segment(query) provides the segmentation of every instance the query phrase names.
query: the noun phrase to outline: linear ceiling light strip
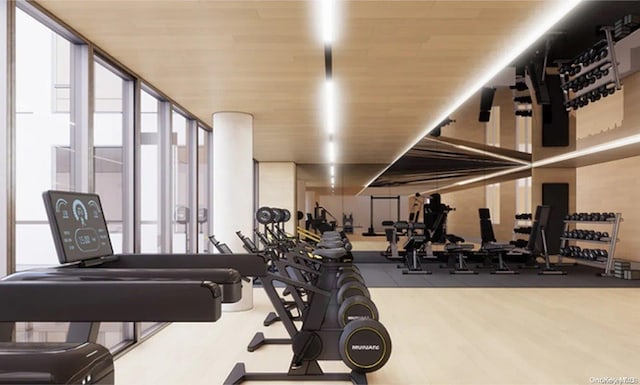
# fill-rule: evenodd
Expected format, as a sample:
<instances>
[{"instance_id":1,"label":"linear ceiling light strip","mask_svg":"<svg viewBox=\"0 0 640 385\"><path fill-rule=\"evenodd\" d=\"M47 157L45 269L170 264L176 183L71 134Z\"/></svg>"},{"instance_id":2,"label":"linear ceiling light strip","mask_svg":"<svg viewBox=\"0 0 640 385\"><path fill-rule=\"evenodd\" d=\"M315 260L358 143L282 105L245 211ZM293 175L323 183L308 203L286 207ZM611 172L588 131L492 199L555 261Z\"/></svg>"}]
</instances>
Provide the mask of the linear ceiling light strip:
<instances>
[{"instance_id":1,"label":"linear ceiling light strip","mask_svg":"<svg viewBox=\"0 0 640 385\"><path fill-rule=\"evenodd\" d=\"M447 118L482 87L493 78L560 20L578 5L583 0L564 0L562 1L556 1L549 5L550 9L542 20L538 20L528 29L528 34L524 34L517 44L513 45L511 49L495 60L493 66L479 76L473 76L479 80L466 90L467 91L453 102L439 117L426 127L426 129L398 154L395 159L368 182L358 194L361 193L393 164L435 128L439 124Z\"/></svg>"},{"instance_id":2,"label":"linear ceiling light strip","mask_svg":"<svg viewBox=\"0 0 640 385\"><path fill-rule=\"evenodd\" d=\"M335 86L333 79L332 52L332 46L335 36L336 0L322 0L322 28L324 47L325 79L324 91L325 127L329 140L327 149L330 171L330 179L332 192L335 187L335 172L336 150L335 138L336 124L336 109Z\"/></svg>"}]
</instances>

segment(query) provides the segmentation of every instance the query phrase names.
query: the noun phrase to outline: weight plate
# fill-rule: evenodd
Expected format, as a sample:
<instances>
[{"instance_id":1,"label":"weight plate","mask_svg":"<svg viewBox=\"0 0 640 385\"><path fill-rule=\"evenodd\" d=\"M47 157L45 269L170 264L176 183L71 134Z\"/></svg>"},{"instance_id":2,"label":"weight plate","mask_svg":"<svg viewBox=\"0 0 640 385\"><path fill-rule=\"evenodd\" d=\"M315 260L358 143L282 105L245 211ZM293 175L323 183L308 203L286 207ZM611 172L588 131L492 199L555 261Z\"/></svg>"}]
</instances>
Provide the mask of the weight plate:
<instances>
[{"instance_id":1,"label":"weight plate","mask_svg":"<svg viewBox=\"0 0 640 385\"><path fill-rule=\"evenodd\" d=\"M272 213L273 217L273 223L277 223L282 222L283 214L281 209L275 208L271 208Z\"/></svg>"},{"instance_id":2,"label":"weight plate","mask_svg":"<svg viewBox=\"0 0 640 385\"><path fill-rule=\"evenodd\" d=\"M339 344L340 355L344 363L350 368L357 372L366 373L375 371L383 367L389 359L391 352L391 340L387 331L379 321L368 319L370 320L355 320L346 325L340 337Z\"/></svg>"},{"instance_id":3,"label":"weight plate","mask_svg":"<svg viewBox=\"0 0 640 385\"><path fill-rule=\"evenodd\" d=\"M360 295L370 298L369 290L362 284L357 282L348 282L341 286L337 293L337 300L340 305L348 298L353 296Z\"/></svg>"},{"instance_id":4,"label":"weight plate","mask_svg":"<svg viewBox=\"0 0 640 385\"><path fill-rule=\"evenodd\" d=\"M273 214L270 208L268 207L260 207L256 212L256 220L261 224L267 224L272 223L273 219Z\"/></svg>"},{"instance_id":5,"label":"weight plate","mask_svg":"<svg viewBox=\"0 0 640 385\"><path fill-rule=\"evenodd\" d=\"M282 210L283 214L283 217L282 222L288 222L291 218L291 213L288 209L284 209Z\"/></svg>"},{"instance_id":6,"label":"weight plate","mask_svg":"<svg viewBox=\"0 0 640 385\"><path fill-rule=\"evenodd\" d=\"M352 265L350 266L344 266L339 268L339 271L343 273L352 272L356 272L360 274L361 276L360 270L356 265Z\"/></svg>"},{"instance_id":7,"label":"weight plate","mask_svg":"<svg viewBox=\"0 0 640 385\"><path fill-rule=\"evenodd\" d=\"M338 322L343 329L350 322L360 319L371 319L378 320L379 316L377 308L371 299L363 296L354 296L345 300L339 308L338 311Z\"/></svg>"},{"instance_id":8,"label":"weight plate","mask_svg":"<svg viewBox=\"0 0 640 385\"><path fill-rule=\"evenodd\" d=\"M338 288L344 285L349 282L358 282L362 284L364 284L365 283L363 277L358 273L354 271L352 272L345 272L340 274L336 282L336 287Z\"/></svg>"}]
</instances>

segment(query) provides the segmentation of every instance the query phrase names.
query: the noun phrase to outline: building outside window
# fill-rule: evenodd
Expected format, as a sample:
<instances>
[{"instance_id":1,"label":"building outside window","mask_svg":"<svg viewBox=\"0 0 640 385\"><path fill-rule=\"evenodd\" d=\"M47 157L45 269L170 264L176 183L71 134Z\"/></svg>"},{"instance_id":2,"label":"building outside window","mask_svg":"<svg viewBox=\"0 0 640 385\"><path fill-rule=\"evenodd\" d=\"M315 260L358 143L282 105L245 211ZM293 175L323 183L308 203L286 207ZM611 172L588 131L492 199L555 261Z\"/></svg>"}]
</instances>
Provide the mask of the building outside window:
<instances>
[{"instance_id":1,"label":"building outside window","mask_svg":"<svg viewBox=\"0 0 640 385\"><path fill-rule=\"evenodd\" d=\"M42 193L48 189L74 190L71 168L72 155L71 140L74 124L71 120L69 91L71 74L70 59L73 44L21 10L16 8L16 121L15 146L16 168L15 172L16 188L15 200L16 208L16 242L15 246L16 270L24 270L37 267L57 265L59 263L43 203ZM68 323L50 323L31 322L16 324L16 342L60 342L65 341Z\"/></svg>"},{"instance_id":2,"label":"building outside window","mask_svg":"<svg viewBox=\"0 0 640 385\"><path fill-rule=\"evenodd\" d=\"M198 252L208 252L210 247L208 239L210 226L209 221L212 217L209 211L209 169L208 165L210 132L199 126L198 131Z\"/></svg>"},{"instance_id":3,"label":"building outside window","mask_svg":"<svg viewBox=\"0 0 640 385\"><path fill-rule=\"evenodd\" d=\"M94 176L95 192L100 196L113 248L115 253L123 253L123 233L125 213L124 178L124 157L123 140L125 135L124 118L125 110L129 110L125 104L124 94L126 83L124 79L96 60L94 64L94 129L93 133L94 155ZM114 351L119 346L133 339L133 323L108 323L104 322L100 324L98 343Z\"/></svg>"},{"instance_id":4,"label":"building outside window","mask_svg":"<svg viewBox=\"0 0 640 385\"><path fill-rule=\"evenodd\" d=\"M173 233L172 247L174 253L185 253L188 248L186 244L188 238L186 233L188 220L190 214L189 205L188 187L189 179L189 162L187 140L187 119L181 114L176 111L172 111L172 133L171 140L172 170L173 174L172 181L173 209L172 223Z\"/></svg>"},{"instance_id":5,"label":"building outside window","mask_svg":"<svg viewBox=\"0 0 640 385\"><path fill-rule=\"evenodd\" d=\"M146 253L157 253L161 251L161 242L159 228L159 193L160 189L159 176L159 158L160 154L158 146L158 99L142 89L141 96L141 130L140 143L140 169L138 173L140 180L140 196L144 198L140 200L141 210L141 221L140 238L141 252Z\"/></svg>"}]
</instances>

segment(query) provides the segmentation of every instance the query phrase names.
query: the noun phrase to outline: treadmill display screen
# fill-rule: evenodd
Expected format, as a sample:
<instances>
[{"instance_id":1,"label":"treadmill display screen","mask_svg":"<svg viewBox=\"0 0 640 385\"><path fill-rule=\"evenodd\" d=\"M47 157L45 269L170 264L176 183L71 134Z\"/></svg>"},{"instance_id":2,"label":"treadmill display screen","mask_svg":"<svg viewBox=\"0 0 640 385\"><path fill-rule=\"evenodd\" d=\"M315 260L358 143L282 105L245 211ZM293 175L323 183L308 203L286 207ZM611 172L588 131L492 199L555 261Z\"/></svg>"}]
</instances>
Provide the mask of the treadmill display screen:
<instances>
[{"instance_id":1,"label":"treadmill display screen","mask_svg":"<svg viewBox=\"0 0 640 385\"><path fill-rule=\"evenodd\" d=\"M46 191L43 195L44 201L60 263L80 261L114 255L105 219L98 194L57 191Z\"/></svg>"}]
</instances>

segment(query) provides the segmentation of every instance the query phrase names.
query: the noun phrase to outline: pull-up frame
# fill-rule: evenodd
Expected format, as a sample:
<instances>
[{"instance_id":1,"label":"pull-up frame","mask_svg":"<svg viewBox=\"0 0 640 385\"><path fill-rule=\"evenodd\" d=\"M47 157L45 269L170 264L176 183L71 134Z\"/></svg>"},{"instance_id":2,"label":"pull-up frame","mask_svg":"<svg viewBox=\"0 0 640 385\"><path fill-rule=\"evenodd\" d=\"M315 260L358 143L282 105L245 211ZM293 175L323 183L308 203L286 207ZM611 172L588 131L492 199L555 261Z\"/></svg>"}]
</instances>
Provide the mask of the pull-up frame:
<instances>
[{"instance_id":1,"label":"pull-up frame","mask_svg":"<svg viewBox=\"0 0 640 385\"><path fill-rule=\"evenodd\" d=\"M395 196L370 196L370 226L367 232L362 235L369 236L385 236L384 233L379 234L375 232L373 222L374 204L374 200L396 200L397 210L397 219L395 220L400 220L400 196L399 195Z\"/></svg>"}]
</instances>

